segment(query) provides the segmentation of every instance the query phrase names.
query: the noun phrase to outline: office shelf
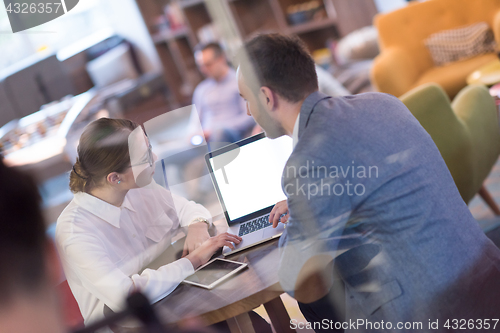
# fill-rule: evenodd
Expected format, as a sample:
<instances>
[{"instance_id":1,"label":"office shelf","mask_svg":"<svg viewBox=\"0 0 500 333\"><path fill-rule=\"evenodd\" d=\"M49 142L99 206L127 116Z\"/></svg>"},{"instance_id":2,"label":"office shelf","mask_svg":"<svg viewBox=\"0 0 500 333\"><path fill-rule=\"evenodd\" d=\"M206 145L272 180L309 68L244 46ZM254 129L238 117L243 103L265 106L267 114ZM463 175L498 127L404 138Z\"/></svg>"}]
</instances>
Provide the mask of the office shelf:
<instances>
[{"instance_id":1,"label":"office shelf","mask_svg":"<svg viewBox=\"0 0 500 333\"><path fill-rule=\"evenodd\" d=\"M290 26L288 29L288 33L293 34L300 34L307 33L315 31L326 28L335 27L336 23L336 19L322 19L320 20L316 20L304 23L298 25Z\"/></svg>"},{"instance_id":2,"label":"office shelf","mask_svg":"<svg viewBox=\"0 0 500 333\"><path fill-rule=\"evenodd\" d=\"M371 24L373 16L377 13L374 0L320 0L320 15L312 21L296 25L288 24L287 13L291 6L303 3L310 0L221 0L226 1L241 36L246 38L260 31L275 31L292 35L298 35L305 43L311 52L327 46L327 42L341 37L354 30ZM199 41L198 32L203 28L213 23L204 0L136 0L144 20L150 29L151 36L154 42L164 68L164 76L179 105L190 105L192 92L197 84L202 80L202 75L198 70L194 61L193 50L195 46ZM178 7L185 23L185 27L174 31L156 33L154 26L157 18L163 14L164 7L170 4Z\"/></svg>"},{"instance_id":3,"label":"office shelf","mask_svg":"<svg viewBox=\"0 0 500 333\"><path fill-rule=\"evenodd\" d=\"M167 42L178 38L187 38L189 33L188 27L184 27L173 31L168 31L156 33L157 34L152 35L152 38L155 44Z\"/></svg>"}]
</instances>

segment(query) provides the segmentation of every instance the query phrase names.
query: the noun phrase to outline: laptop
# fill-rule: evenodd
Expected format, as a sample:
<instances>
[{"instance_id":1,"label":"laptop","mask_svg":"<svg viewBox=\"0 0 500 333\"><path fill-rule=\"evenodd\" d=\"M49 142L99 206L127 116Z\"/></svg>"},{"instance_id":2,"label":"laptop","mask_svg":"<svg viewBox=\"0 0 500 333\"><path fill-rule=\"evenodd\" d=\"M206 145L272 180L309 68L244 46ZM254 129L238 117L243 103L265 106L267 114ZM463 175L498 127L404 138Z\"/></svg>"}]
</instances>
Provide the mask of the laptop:
<instances>
[{"instance_id":1,"label":"laptop","mask_svg":"<svg viewBox=\"0 0 500 333\"><path fill-rule=\"evenodd\" d=\"M284 224L279 223L277 228L273 228L269 221L269 214L276 203L287 199L281 188L281 177L286 163L293 150L292 139L286 135L273 140L266 137L264 132L215 150L205 155L207 166L219 200L229 227L228 232L238 235L244 239L232 250L225 246L223 250L224 257L280 236L284 229Z\"/></svg>"}]
</instances>

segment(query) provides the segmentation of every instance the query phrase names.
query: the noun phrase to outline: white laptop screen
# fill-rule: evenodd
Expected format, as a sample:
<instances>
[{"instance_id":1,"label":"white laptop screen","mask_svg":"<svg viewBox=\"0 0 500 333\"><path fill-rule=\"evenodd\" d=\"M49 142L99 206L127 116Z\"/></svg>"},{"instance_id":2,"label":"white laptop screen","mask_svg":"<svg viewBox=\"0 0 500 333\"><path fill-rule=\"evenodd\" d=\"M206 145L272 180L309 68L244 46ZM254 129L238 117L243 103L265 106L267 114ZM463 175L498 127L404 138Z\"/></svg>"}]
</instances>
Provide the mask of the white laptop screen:
<instances>
[{"instance_id":1,"label":"white laptop screen","mask_svg":"<svg viewBox=\"0 0 500 333\"><path fill-rule=\"evenodd\" d=\"M286 135L273 140L266 137L240 147L237 156L231 161L235 154L235 151L230 151L211 158L210 161L219 190L231 221L273 205L278 202L286 199L281 187L281 178L284 167L293 149L292 139ZM230 161L222 169L223 161Z\"/></svg>"}]
</instances>

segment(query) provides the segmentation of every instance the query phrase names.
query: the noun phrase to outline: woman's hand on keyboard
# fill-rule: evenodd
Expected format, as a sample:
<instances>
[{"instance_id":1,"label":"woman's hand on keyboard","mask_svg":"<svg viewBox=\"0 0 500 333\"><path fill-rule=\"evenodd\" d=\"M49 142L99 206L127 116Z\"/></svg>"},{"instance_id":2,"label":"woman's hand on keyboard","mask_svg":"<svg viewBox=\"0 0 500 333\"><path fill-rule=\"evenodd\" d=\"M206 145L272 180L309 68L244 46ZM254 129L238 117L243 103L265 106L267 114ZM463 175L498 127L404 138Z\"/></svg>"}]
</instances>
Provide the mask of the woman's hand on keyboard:
<instances>
[{"instance_id":1,"label":"woman's hand on keyboard","mask_svg":"<svg viewBox=\"0 0 500 333\"><path fill-rule=\"evenodd\" d=\"M279 222L286 223L288 220L289 214L288 209L287 202L288 201L285 200L278 202L273 208L269 216L269 222L273 224L273 228L277 227Z\"/></svg>"},{"instance_id":2,"label":"woman's hand on keyboard","mask_svg":"<svg viewBox=\"0 0 500 333\"><path fill-rule=\"evenodd\" d=\"M185 257L190 260L194 268L195 269L204 264L210 259L215 252L224 246L228 246L229 248L234 249L234 244L238 244L241 242L242 238L236 235L230 234L226 232L210 238L204 242L197 248Z\"/></svg>"}]
</instances>

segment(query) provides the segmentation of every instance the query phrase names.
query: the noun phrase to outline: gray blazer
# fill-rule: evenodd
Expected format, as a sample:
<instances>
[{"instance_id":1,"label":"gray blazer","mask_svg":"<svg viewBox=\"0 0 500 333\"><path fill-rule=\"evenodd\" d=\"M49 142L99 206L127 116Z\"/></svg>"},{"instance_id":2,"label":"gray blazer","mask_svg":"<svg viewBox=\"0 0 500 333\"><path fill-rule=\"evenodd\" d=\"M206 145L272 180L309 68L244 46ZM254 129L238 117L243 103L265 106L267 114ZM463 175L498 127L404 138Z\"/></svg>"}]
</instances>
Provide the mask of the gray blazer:
<instances>
[{"instance_id":1,"label":"gray blazer","mask_svg":"<svg viewBox=\"0 0 500 333\"><path fill-rule=\"evenodd\" d=\"M441 331L446 319L497 318L500 311L500 252L481 230L460 195L443 159L431 138L409 111L397 98L386 94L372 93L332 98L316 92L307 97L300 111L299 140L284 169L281 185L287 197L290 215L286 230L281 239L282 255L280 266L280 280L283 287L292 297L299 270L308 259L317 254L328 254L335 258L335 266L345 284L346 298L346 320L390 321L394 332L397 322L421 321L423 328L406 330L429 331L429 321L438 319ZM366 326L357 328L353 331L384 331Z\"/></svg>"}]
</instances>

